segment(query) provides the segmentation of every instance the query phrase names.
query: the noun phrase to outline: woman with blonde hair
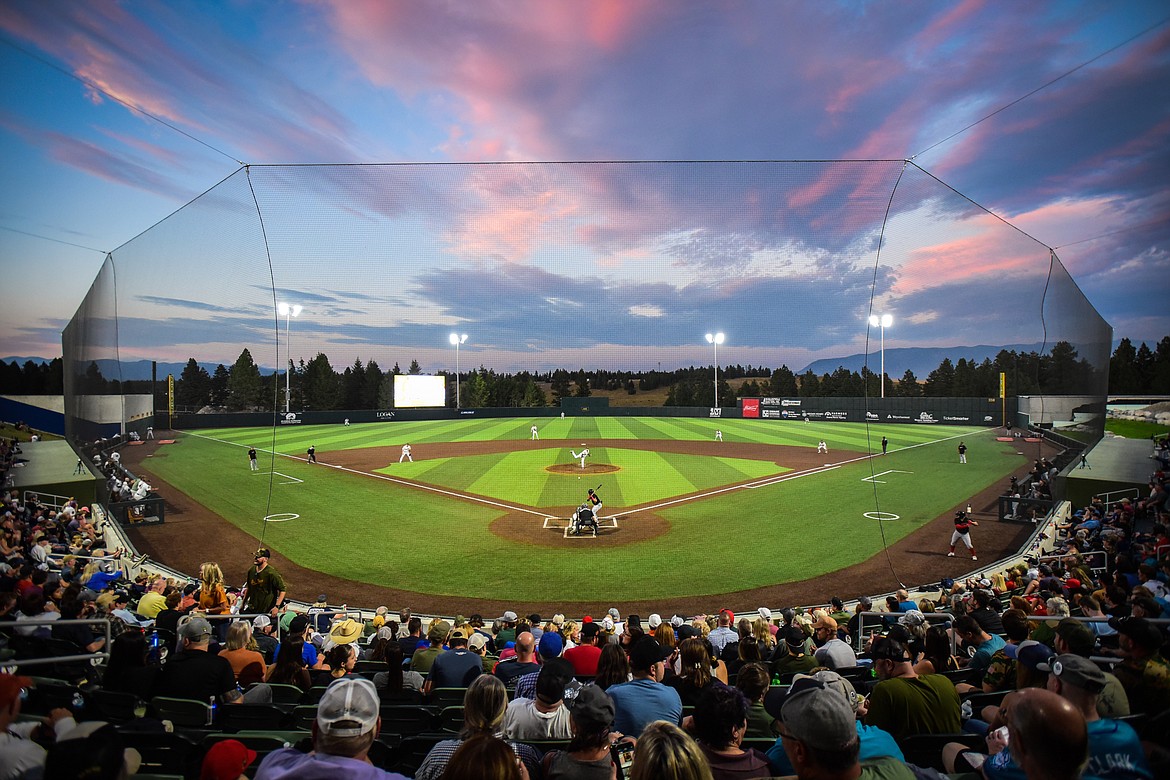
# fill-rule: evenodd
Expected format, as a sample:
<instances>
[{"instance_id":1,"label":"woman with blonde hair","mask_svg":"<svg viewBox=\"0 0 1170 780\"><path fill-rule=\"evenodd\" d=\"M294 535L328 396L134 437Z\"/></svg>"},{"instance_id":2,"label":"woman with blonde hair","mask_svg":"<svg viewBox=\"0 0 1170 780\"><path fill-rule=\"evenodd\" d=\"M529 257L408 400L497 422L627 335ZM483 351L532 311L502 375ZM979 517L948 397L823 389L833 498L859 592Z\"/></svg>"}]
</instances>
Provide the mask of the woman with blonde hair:
<instances>
[{"instance_id":1,"label":"woman with blonde hair","mask_svg":"<svg viewBox=\"0 0 1170 780\"><path fill-rule=\"evenodd\" d=\"M771 630L771 624L767 621L761 618L753 622L752 627L752 634L756 640L762 652L766 654L769 653L776 643L775 636Z\"/></svg>"},{"instance_id":2,"label":"woman with blonde hair","mask_svg":"<svg viewBox=\"0 0 1170 780\"><path fill-rule=\"evenodd\" d=\"M249 649L252 639L252 625L243 619L232 623L228 628L226 646L219 654L230 662L237 681L241 687L246 688L253 683L263 682L268 671L263 655L254 649Z\"/></svg>"},{"instance_id":3,"label":"woman with blonde hair","mask_svg":"<svg viewBox=\"0 0 1170 780\"><path fill-rule=\"evenodd\" d=\"M647 725L637 740L630 780L713 780L710 766L698 743L677 726L666 721L655 721Z\"/></svg>"},{"instance_id":4,"label":"woman with blonde hair","mask_svg":"<svg viewBox=\"0 0 1170 780\"><path fill-rule=\"evenodd\" d=\"M654 631L653 637L661 646L673 648L676 646L677 642L673 627L667 623L661 623Z\"/></svg>"},{"instance_id":5,"label":"woman with blonde hair","mask_svg":"<svg viewBox=\"0 0 1170 780\"><path fill-rule=\"evenodd\" d=\"M200 565L200 588L198 600L199 610L211 615L226 614L230 609L230 604L223 584L224 578L222 571L216 562L207 562Z\"/></svg>"}]
</instances>

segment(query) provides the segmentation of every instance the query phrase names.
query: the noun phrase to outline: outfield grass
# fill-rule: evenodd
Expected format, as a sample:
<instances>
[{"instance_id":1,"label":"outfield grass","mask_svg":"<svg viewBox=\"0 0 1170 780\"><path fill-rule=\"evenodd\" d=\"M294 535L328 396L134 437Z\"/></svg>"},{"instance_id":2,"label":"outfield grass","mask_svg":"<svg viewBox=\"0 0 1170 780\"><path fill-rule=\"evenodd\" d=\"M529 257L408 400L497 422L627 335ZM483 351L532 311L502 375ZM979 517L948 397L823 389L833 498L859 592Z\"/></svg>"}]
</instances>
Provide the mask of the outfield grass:
<instances>
[{"instance_id":1,"label":"outfield grass","mask_svg":"<svg viewBox=\"0 0 1170 780\"><path fill-rule=\"evenodd\" d=\"M885 425L872 429L877 438L871 441L865 425L766 421L603 417L555 419L489 419L270 429L223 429L182 436L178 445L160 448L147 464L150 469L243 530L259 538L264 517L291 512L297 519L268 523L264 542L299 564L348 579L427 593L531 601L573 601L581 598L581 572L589 572L589 599L617 601L717 594L815 577L860 562L1011 473L1025 461L1010 442L996 442L992 431L951 426ZM749 489L736 489L655 509L670 525L661 537L607 549L574 540L557 549L500 538L488 526L507 510L488 504L478 504L382 477L352 473L299 460L311 443L327 464L329 453L351 448L385 447L389 466L384 472L530 509L536 527L545 508L573 505L583 499L584 485L575 479L545 473L545 465L571 462L567 450L588 442L594 463L621 465L620 473L602 476L607 515L628 507L772 475L793 477L781 466L765 461L622 449L623 440L710 441L717 427L727 440L812 447L823 437L837 461L845 458L843 451L880 452L880 436L890 438L890 455L854 458L834 469ZM426 459L428 442L527 440L532 423L541 426L540 447L495 455ZM264 450L260 462L277 473L250 473L245 450L250 444ZM399 447L411 442L417 462L397 464ZM968 465L958 465L955 448L960 437L968 443ZM880 524L864 514L878 511L898 516ZM629 529L640 521L636 513L620 520Z\"/></svg>"},{"instance_id":2,"label":"outfield grass","mask_svg":"<svg viewBox=\"0 0 1170 780\"><path fill-rule=\"evenodd\" d=\"M1170 434L1170 427L1150 422L1134 420L1116 419L1107 419L1105 423L1105 430L1115 435L1129 439L1150 439L1152 435L1160 437Z\"/></svg>"}]
</instances>

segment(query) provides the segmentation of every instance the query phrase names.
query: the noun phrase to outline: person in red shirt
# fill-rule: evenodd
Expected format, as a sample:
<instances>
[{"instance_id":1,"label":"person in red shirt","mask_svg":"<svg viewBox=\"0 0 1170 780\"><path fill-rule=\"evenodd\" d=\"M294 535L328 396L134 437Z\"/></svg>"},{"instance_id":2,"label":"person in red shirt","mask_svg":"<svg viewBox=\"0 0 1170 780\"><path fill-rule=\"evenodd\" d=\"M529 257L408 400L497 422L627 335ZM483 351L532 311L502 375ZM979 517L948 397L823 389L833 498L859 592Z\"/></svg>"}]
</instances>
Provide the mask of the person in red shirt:
<instances>
[{"instance_id":1,"label":"person in red shirt","mask_svg":"<svg viewBox=\"0 0 1170 780\"><path fill-rule=\"evenodd\" d=\"M587 676L596 675L603 642L601 638L600 627L594 622L584 623L581 632L581 643L565 651L562 656L571 663L575 670L575 674Z\"/></svg>"}]
</instances>

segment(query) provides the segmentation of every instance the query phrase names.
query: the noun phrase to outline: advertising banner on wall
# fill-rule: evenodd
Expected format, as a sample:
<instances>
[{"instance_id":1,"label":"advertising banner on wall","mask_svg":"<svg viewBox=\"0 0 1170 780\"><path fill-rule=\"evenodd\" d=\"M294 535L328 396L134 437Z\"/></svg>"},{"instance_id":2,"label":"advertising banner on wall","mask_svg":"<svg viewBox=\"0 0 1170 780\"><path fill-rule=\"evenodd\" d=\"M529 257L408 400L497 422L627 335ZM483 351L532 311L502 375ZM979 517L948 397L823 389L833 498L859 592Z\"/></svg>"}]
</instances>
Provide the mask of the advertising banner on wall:
<instances>
[{"instance_id":1,"label":"advertising banner on wall","mask_svg":"<svg viewBox=\"0 0 1170 780\"><path fill-rule=\"evenodd\" d=\"M741 415L746 418L813 421L889 423L979 425L995 425L1000 418L997 399L977 398L892 398L883 399L858 397L839 398L827 397L795 398L761 398L741 398Z\"/></svg>"}]
</instances>

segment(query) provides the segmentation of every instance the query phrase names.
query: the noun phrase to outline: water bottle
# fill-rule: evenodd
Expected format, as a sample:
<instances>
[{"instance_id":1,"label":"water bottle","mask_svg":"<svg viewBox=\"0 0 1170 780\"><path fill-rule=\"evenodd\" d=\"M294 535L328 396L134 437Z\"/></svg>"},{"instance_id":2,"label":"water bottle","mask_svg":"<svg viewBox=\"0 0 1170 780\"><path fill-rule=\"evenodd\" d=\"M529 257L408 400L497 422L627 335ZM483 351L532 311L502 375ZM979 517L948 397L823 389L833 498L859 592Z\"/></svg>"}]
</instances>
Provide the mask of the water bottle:
<instances>
[{"instance_id":1,"label":"water bottle","mask_svg":"<svg viewBox=\"0 0 1170 780\"><path fill-rule=\"evenodd\" d=\"M71 708L75 717L83 711L85 706L85 700L81 692L78 691L73 694L71 700Z\"/></svg>"},{"instance_id":2,"label":"water bottle","mask_svg":"<svg viewBox=\"0 0 1170 780\"><path fill-rule=\"evenodd\" d=\"M209 707L206 725L210 726L214 725L217 703L215 695L209 698Z\"/></svg>"}]
</instances>

